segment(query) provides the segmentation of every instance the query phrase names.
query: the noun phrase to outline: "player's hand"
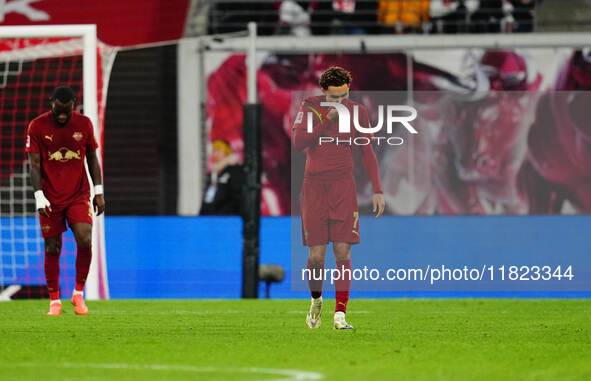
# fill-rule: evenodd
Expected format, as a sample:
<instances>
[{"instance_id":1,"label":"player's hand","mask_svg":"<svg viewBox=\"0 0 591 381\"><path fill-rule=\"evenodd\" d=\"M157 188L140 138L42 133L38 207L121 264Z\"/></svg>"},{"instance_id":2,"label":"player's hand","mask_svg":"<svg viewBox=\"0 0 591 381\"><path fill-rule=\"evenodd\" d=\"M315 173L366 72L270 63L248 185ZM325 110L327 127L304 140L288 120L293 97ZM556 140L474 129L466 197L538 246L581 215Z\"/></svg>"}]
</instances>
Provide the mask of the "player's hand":
<instances>
[{"instance_id":1,"label":"player's hand","mask_svg":"<svg viewBox=\"0 0 591 381\"><path fill-rule=\"evenodd\" d=\"M94 210L97 216L101 215L104 212L105 208L105 204L104 195L102 194L98 194L94 196L93 202Z\"/></svg>"},{"instance_id":2,"label":"player's hand","mask_svg":"<svg viewBox=\"0 0 591 381\"><path fill-rule=\"evenodd\" d=\"M327 118L330 120L334 120L338 118L338 112L336 108L331 108L327 115Z\"/></svg>"},{"instance_id":3,"label":"player's hand","mask_svg":"<svg viewBox=\"0 0 591 381\"><path fill-rule=\"evenodd\" d=\"M37 190L34 194L35 199L36 203L36 208L38 212L42 215L46 217L50 217L49 216L52 211L50 203L44 195L43 191L41 190Z\"/></svg>"},{"instance_id":4,"label":"player's hand","mask_svg":"<svg viewBox=\"0 0 591 381\"><path fill-rule=\"evenodd\" d=\"M374 218L376 218L380 217L383 213L385 208L385 202L384 198L382 194L375 194L373 198L373 212L376 213L377 211L376 217Z\"/></svg>"},{"instance_id":5,"label":"player's hand","mask_svg":"<svg viewBox=\"0 0 591 381\"><path fill-rule=\"evenodd\" d=\"M51 205L47 205L46 207L42 209L38 209L38 212L42 215L48 218L49 218L50 214L52 211L52 210L50 206Z\"/></svg>"}]
</instances>

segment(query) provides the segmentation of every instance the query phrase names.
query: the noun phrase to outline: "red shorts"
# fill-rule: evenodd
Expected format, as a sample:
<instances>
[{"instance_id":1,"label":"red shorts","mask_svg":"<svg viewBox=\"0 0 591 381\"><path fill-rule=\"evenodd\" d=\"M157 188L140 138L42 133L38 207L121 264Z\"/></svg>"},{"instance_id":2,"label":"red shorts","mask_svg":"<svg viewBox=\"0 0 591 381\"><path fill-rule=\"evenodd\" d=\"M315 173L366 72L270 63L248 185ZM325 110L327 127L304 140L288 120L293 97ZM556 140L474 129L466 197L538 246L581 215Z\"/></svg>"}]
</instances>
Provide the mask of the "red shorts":
<instances>
[{"instance_id":1,"label":"red shorts","mask_svg":"<svg viewBox=\"0 0 591 381\"><path fill-rule=\"evenodd\" d=\"M323 181L304 177L301 199L302 227L303 244L308 246L325 245L330 241L356 244L360 242L359 227L359 218L355 180L351 177L346 179L331 181Z\"/></svg>"},{"instance_id":2,"label":"red shorts","mask_svg":"<svg viewBox=\"0 0 591 381\"><path fill-rule=\"evenodd\" d=\"M40 214L39 216L41 229L43 238L53 237L60 235L67 230L66 225L66 219L69 226L76 223L87 223L92 225L92 221L93 211L90 202L86 200L79 200L65 206L57 208L52 206L52 211L49 218Z\"/></svg>"}]
</instances>

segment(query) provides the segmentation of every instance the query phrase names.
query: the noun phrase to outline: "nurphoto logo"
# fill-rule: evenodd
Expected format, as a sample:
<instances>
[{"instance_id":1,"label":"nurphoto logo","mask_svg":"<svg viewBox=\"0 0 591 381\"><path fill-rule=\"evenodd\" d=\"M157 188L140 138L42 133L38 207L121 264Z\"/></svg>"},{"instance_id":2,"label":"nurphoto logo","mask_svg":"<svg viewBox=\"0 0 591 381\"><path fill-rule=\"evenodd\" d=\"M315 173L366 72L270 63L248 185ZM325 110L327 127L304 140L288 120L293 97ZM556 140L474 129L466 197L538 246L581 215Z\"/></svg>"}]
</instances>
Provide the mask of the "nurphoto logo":
<instances>
[{"instance_id":1,"label":"nurphoto logo","mask_svg":"<svg viewBox=\"0 0 591 381\"><path fill-rule=\"evenodd\" d=\"M393 134L393 125L400 124L411 134L416 134L419 132L409 123L416 119L418 113L414 107L405 105L378 105L378 121L376 125L365 127L360 125L359 120L359 105L353 105L353 124L351 124L351 116L348 108L343 104L336 102L321 102L319 106L326 107L333 107L337 110L338 116L338 129L339 133L346 134L351 132L351 125L359 132L365 134L374 134L380 131L386 125L386 133L389 135ZM394 136L375 136L371 138L364 136L360 136L353 138L343 138L328 136L319 136L319 145L331 143L334 144L363 145L371 144L372 140L379 145L384 143L389 145L398 146L402 145L404 141L402 137ZM311 111L307 113L307 133L313 133L313 120L314 116L326 120L328 119L323 112L309 107ZM296 123L302 121L304 112L300 112L297 116Z\"/></svg>"}]
</instances>

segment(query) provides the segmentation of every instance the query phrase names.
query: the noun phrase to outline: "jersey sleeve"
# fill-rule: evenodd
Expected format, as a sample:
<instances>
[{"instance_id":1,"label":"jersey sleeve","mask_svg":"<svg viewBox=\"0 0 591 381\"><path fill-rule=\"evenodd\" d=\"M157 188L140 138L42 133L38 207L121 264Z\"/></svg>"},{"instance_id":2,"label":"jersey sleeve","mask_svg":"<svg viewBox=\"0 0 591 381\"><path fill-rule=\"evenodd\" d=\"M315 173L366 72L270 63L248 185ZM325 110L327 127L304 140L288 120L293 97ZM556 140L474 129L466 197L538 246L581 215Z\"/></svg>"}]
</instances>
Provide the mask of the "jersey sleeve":
<instances>
[{"instance_id":1,"label":"jersey sleeve","mask_svg":"<svg viewBox=\"0 0 591 381\"><path fill-rule=\"evenodd\" d=\"M359 109L359 125L362 127L366 128L370 127L370 124L368 112L366 107L364 106L360 106ZM366 137L370 139L373 139L373 134L370 133L360 132L356 130L355 129L357 136L362 137Z\"/></svg>"},{"instance_id":2,"label":"jersey sleeve","mask_svg":"<svg viewBox=\"0 0 591 381\"><path fill-rule=\"evenodd\" d=\"M360 146L362 151L362 162L366 173L372 184L373 189L376 194L383 192L379 175L379 169L377 159L372 144L369 144ZM361 127L369 128L369 118L367 110L365 107L360 107L359 123ZM358 132L358 136L366 137L372 140L374 134Z\"/></svg>"},{"instance_id":3,"label":"jersey sleeve","mask_svg":"<svg viewBox=\"0 0 591 381\"><path fill-rule=\"evenodd\" d=\"M25 152L30 153L39 153L41 152L39 139L36 126L34 122L31 122L27 129L25 147Z\"/></svg>"},{"instance_id":4,"label":"jersey sleeve","mask_svg":"<svg viewBox=\"0 0 591 381\"><path fill-rule=\"evenodd\" d=\"M307 100L304 100L300 106L296 115L296 118L292 127L292 140L294 147L298 150L304 150L304 149L315 145L322 130L321 128L324 122L325 117L319 105L315 105ZM307 131L308 113L312 114L312 118L313 124L311 133Z\"/></svg>"},{"instance_id":5,"label":"jersey sleeve","mask_svg":"<svg viewBox=\"0 0 591 381\"><path fill-rule=\"evenodd\" d=\"M86 144L86 150L89 152L95 151L98 147L98 144L96 140L93 127L91 122L88 118L88 132Z\"/></svg>"}]
</instances>

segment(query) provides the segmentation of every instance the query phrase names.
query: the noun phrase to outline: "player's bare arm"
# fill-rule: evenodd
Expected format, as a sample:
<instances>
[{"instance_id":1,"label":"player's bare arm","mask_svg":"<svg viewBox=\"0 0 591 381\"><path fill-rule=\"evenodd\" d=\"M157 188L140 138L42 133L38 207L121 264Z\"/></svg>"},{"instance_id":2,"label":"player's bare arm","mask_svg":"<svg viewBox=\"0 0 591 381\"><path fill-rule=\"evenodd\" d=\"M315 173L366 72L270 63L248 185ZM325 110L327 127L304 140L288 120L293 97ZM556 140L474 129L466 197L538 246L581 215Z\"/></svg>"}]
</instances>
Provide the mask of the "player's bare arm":
<instances>
[{"instance_id":1,"label":"player's bare arm","mask_svg":"<svg viewBox=\"0 0 591 381\"><path fill-rule=\"evenodd\" d=\"M28 155L30 167L30 171L29 173L30 179L34 192L36 203L36 208L38 212L48 218L51 211L51 206L49 202L44 195L41 189L41 180L42 176L41 161L41 155L38 153L29 153Z\"/></svg>"},{"instance_id":2,"label":"player's bare arm","mask_svg":"<svg viewBox=\"0 0 591 381\"><path fill-rule=\"evenodd\" d=\"M93 201L93 206L97 216L102 214L105 209L105 204L104 195L102 189L102 176L99 162L95 151L88 151L86 155L89 170L95 189L95 195Z\"/></svg>"}]
</instances>

